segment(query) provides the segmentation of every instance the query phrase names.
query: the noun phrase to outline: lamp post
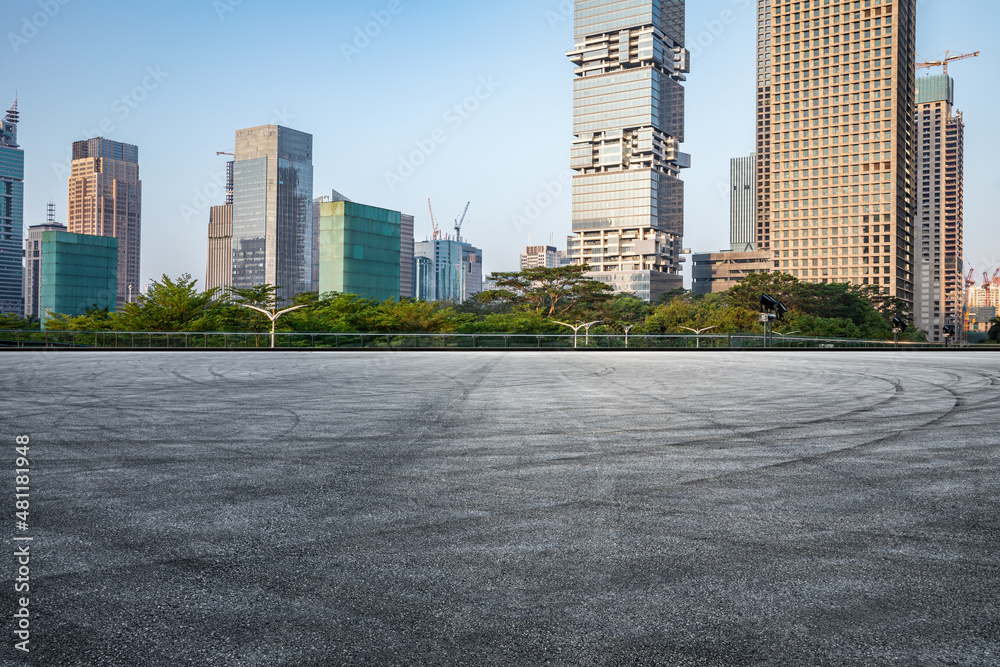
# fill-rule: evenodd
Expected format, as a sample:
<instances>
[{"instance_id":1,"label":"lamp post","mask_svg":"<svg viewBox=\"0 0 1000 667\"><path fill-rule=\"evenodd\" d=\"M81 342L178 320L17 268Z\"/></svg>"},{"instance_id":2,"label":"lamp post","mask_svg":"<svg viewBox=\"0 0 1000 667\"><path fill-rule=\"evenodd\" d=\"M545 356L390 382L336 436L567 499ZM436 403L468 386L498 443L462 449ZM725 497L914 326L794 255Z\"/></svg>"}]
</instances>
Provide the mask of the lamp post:
<instances>
[{"instance_id":1,"label":"lamp post","mask_svg":"<svg viewBox=\"0 0 1000 667\"><path fill-rule=\"evenodd\" d=\"M704 332L718 327L720 325L716 325L701 329L695 329L681 326L679 328L694 332L696 336L700 336ZM700 349L700 339L696 337L696 349Z\"/></svg>"},{"instance_id":2,"label":"lamp post","mask_svg":"<svg viewBox=\"0 0 1000 667\"><path fill-rule=\"evenodd\" d=\"M635 326L634 324L626 325L623 324L623 328L625 335L625 345L627 349L629 346L629 333L631 329Z\"/></svg>"},{"instance_id":3,"label":"lamp post","mask_svg":"<svg viewBox=\"0 0 1000 667\"><path fill-rule=\"evenodd\" d=\"M271 330L271 348L275 348L275 327L277 319L281 316L289 312L305 307L305 305L296 306L279 311L268 311L262 308L249 304L240 304L240 305L257 311L262 313L270 319L272 325Z\"/></svg>"},{"instance_id":4,"label":"lamp post","mask_svg":"<svg viewBox=\"0 0 1000 667\"><path fill-rule=\"evenodd\" d=\"M572 328L574 332L574 349L578 348L577 347L577 336L579 329L583 328L582 324L578 326L565 323L557 321L552 321L558 324Z\"/></svg>"},{"instance_id":5,"label":"lamp post","mask_svg":"<svg viewBox=\"0 0 1000 667\"><path fill-rule=\"evenodd\" d=\"M133 287L130 283L128 286L128 295L127 302L130 303L132 302L132 291Z\"/></svg>"},{"instance_id":6,"label":"lamp post","mask_svg":"<svg viewBox=\"0 0 1000 667\"><path fill-rule=\"evenodd\" d=\"M586 335L585 344L589 346L589 332L591 327L602 322L603 321L596 321L588 323L582 325L586 330Z\"/></svg>"}]
</instances>

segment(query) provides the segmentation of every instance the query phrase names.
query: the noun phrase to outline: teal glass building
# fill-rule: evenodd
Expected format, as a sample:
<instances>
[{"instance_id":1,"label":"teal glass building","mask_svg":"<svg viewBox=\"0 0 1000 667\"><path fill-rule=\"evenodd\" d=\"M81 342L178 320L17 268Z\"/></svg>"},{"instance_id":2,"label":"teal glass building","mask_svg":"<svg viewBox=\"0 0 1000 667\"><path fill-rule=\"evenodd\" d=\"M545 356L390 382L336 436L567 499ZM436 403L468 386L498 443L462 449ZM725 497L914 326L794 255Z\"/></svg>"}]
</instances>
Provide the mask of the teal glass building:
<instances>
[{"instance_id":1,"label":"teal glass building","mask_svg":"<svg viewBox=\"0 0 1000 667\"><path fill-rule=\"evenodd\" d=\"M23 197L24 153L18 146L17 135L18 112L16 101L0 122L0 313L23 314Z\"/></svg>"},{"instance_id":2,"label":"teal glass building","mask_svg":"<svg viewBox=\"0 0 1000 667\"><path fill-rule=\"evenodd\" d=\"M91 309L108 309L110 313L116 310L118 277L118 242L117 238L78 234L66 232L46 232L42 236L41 284L39 302L40 317L43 329L51 314L62 314L75 317L84 314Z\"/></svg>"},{"instance_id":3,"label":"teal glass building","mask_svg":"<svg viewBox=\"0 0 1000 667\"><path fill-rule=\"evenodd\" d=\"M332 292L351 294L383 300L400 298L401 213L348 201L320 202L319 263L319 290L321 294Z\"/></svg>"}]
</instances>

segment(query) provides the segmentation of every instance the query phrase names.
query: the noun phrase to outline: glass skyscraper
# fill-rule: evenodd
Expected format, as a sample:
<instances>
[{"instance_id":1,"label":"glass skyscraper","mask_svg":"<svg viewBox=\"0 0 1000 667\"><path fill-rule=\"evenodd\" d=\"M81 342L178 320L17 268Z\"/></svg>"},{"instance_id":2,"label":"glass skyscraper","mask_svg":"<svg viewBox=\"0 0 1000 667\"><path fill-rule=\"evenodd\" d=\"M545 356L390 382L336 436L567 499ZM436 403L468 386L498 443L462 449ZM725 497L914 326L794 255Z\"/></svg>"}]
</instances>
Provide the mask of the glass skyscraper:
<instances>
[{"instance_id":1,"label":"glass skyscraper","mask_svg":"<svg viewBox=\"0 0 1000 667\"><path fill-rule=\"evenodd\" d=\"M17 126L19 118L16 100L0 123L0 313L23 314L23 268L22 264L23 248L23 194L24 154L17 144Z\"/></svg>"},{"instance_id":2,"label":"glass skyscraper","mask_svg":"<svg viewBox=\"0 0 1000 667\"><path fill-rule=\"evenodd\" d=\"M280 303L288 303L296 294L312 291L314 261L312 135L275 125L268 125L236 131L236 155L233 170L233 275L232 284L234 288L246 288L268 284L280 287L278 294Z\"/></svg>"},{"instance_id":3,"label":"glass skyscraper","mask_svg":"<svg viewBox=\"0 0 1000 667\"><path fill-rule=\"evenodd\" d=\"M567 54L576 66L574 86L574 139L570 163L574 170L572 218L574 236L568 239L568 255L573 263L590 265L592 278L611 284L618 292L632 292L645 299L654 301L664 292L681 286L680 255L683 232L683 183L679 180L680 170L690 165L690 158L678 149L684 138L684 74L689 71L689 55L684 46L685 0L577 0L575 4L575 48Z\"/></svg>"}]
</instances>

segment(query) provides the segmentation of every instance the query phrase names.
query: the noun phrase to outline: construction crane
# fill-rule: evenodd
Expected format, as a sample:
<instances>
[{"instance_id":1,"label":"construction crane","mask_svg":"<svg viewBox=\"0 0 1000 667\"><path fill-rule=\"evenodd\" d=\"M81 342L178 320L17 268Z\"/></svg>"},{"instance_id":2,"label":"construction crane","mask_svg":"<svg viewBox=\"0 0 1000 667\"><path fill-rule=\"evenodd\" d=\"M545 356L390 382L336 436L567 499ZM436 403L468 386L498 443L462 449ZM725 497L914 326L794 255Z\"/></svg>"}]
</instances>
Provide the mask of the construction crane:
<instances>
[{"instance_id":1,"label":"construction crane","mask_svg":"<svg viewBox=\"0 0 1000 667\"><path fill-rule=\"evenodd\" d=\"M432 240L439 240L440 236L440 231L438 226L435 220L431 203L431 201L428 197L428 203L430 214L433 231Z\"/></svg>"},{"instance_id":2,"label":"construction crane","mask_svg":"<svg viewBox=\"0 0 1000 667\"><path fill-rule=\"evenodd\" d=\"M235 153L229 152L219 151L215 153L217 156L222 155L232 156L235 157Z\"/></svg>"},{"instance_id":3,"label":"construction crane","mask_svg":"<svg viewBox=\"0 0 1000 667\"><path fill-rule=\"evenodd\" d=\"M997 269L991 278L987 270L983 272L984 281L983 285L983 289L988 291L995 280L1000 273L1000 269Z\"/></svg>"},{"instance_id":4,"label":"construction crane","mask_svg":"<svg viewBox=\"0 0 1000 667\"><path fill-rule=\"evenodd\" d=\"M462 225L464 222L468 211L471 204L471 202L468 202L460 218L455 221L456 241L461 243L461 234L460 234Z\"/></svg>"},{"instance_id":5,"label":"construction crane","mask_svg":"<svg viewBox=\"0 0 1000 667\"><path fill-rule=\"evenodd\" d=\"M930 68L939 66L943 66L943 72L946 76L948 73L948 64L951 62L963 60L980 56L979 51L973 53L961 54L954 56L950 56L950 51L946 51L945 58L940 61L936 61L920 62L916 63L916 69Z\"/></svg>"},{"instance_id":6,"label":"construction crane","mask_svg":"<svg viewBox=\"0 0 1000 667\"><path fill-rule=\"evenodd\" d=\"M975 275L975 268L970 268L968 275L965 280L965 286L967 290L972 287L975 286L976 282L974 277Z\"/></svg>"}]
</instances>

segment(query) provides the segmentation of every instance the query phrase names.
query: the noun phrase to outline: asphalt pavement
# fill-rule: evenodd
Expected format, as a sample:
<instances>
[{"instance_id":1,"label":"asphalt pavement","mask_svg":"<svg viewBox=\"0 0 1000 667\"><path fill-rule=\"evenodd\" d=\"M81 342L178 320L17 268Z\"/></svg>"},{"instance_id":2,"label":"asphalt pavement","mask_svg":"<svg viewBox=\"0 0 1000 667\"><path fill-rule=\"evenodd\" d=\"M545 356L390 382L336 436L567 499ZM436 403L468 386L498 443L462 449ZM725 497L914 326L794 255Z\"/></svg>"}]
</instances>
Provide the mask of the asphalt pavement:
<instances>
[{"instance_id":1,"label":"asphalt pavement","mask_svg":"<svg viewBox=\"0 0 1000 667\"><path fill-rule=\"evenodd\" d=\"M3 383L0 440L7 448L8 552L30 535L30 654L15 650L17 558L6 557L0 657L6 664L134 666L489 665L900 665L1000 666L1000 474L1000 355L945 353L402 353L0 353ZM14 528L15 435L30 435L30 519L26 531Z\"/></svg>"}]
</instances>

